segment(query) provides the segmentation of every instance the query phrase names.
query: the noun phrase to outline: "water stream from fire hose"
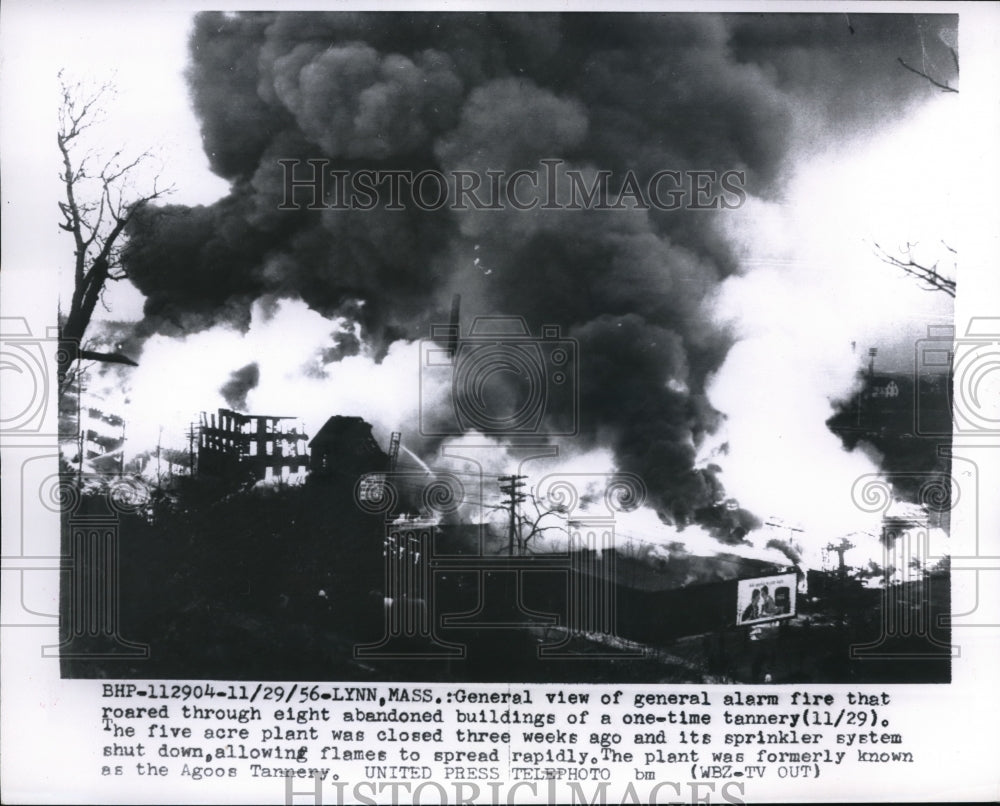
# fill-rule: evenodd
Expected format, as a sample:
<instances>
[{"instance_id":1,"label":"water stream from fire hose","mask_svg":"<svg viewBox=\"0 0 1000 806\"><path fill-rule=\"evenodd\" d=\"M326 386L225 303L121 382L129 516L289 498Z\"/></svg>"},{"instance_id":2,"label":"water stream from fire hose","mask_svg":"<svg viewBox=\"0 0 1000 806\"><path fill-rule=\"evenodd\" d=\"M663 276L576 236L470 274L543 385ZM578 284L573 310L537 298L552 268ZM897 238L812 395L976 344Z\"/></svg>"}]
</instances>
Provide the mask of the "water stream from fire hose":
<instances>
[{"instance_id":1,"label":"water stream from fire hose","mask_svg":"<svg viewBox=\"0 0 1000 806\"><path fill-rule=\"evenodd\" d=\"M413 460L417 462L424 471L429 475L435 475L434 471L416 454L404 445L400 444L400 448L408 454Z\"/></svg>"}]
</instances>

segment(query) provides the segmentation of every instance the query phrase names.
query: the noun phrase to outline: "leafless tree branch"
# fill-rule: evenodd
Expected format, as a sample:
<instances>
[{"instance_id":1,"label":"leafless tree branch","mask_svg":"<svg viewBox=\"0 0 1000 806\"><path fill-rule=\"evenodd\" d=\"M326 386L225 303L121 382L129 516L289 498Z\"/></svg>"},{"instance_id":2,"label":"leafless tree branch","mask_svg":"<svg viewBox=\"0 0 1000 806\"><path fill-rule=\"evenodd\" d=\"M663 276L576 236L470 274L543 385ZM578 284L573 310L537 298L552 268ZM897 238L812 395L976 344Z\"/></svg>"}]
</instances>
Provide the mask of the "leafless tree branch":
<instances>
[{"instance_id":1,"label":"leafless tree branch","mask_svg":"<svg viewBox=\"0 0 1000 806\"><path fill-rule=\"evenodd\" d=\"M566 521L566 513L558 507L545 507L535 494L530 493L526 495L526 500L530 502L534 511L534 515L521 513L518 518L517 541L520 554L530 553L530 541L551 530L563 531L566 523L558 524L543 525L543 521L547 518L554 517L562 521Z\"/></svg>"},{"instance_id":2,"label":"leafless tree branch","mask_svg":"<svg viewBox=\"0 0 1000 806\"><path fill-rule=\"evenodd\" d=\"M938 267L940 260L931 265L926 265L913 259L911 252L915 244L908 243L900 251L902 258L887 251L876 241L874 245L877 256L883 261L900 269L906 274L916 279L924 290L933 291L941 291L952 297L956 296L956 284L955 280L942 274ZM942 241L943 245L953 254L957 254L954 249Z\"/></svg>"},{"instance_id":3,"label":"leafless tree branch","mask_svg":"<svg viewBox=\"0 0 1000 806\"><path fill-rule=\"evenodd\" d=\"M959 90L948 85L946 81L942 83L926 73L907 64L901 57L897 57L897 61L907 70L923 78L936 87L945 92L958 93ZM957 54L953 48L952 53L955 60L956 70L958 65Z\"/></svg>"},{"instance_id":4,"label":"leafless tree branch","mask_svg":"<svg viewBox=\"0 0 1000 806\"><path fill-rule=\"evenodd\" d=\"M123 235L130 220L143 206L173 191L173 187L161 188L157 180L153 180L152 189L141 191L134 190L131 180L137 170L152 157L148 150L132 159L123 158L124 149L118 149L105 159L84 148L80 135L104 119L104 105L114 94L114 88L107 83L90 92L79 83L69 83L60 71L61 101L58 117L57 143L62 165L59 175L65 197L57 203L62 218L58 226L72 235L74 246L73 289L68 311L60 323L60 346L58 367L61 389L73 376L69 369L83 357L117 363L134 363L120 354L102 354L80 348L96 306L101 299L107 282L125 279L127 275L120 262ZM99 170L91 169L95 162L101 165Z\"/></svg>"}]
</instances>

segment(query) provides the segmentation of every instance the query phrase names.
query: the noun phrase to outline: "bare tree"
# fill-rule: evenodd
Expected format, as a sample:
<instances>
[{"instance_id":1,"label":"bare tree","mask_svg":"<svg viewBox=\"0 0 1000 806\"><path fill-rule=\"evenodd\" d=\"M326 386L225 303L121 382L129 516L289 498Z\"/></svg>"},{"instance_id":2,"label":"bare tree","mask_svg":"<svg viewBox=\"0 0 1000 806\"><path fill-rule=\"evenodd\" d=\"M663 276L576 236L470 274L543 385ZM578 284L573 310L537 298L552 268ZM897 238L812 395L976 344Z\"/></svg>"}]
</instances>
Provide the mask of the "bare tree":
<instances>
[{"instance_id":1,"label":"bare tree","mask_svg":"<svg viewBox=\"0 0 1000 806\"><path fill-rule=\"evenodd\" d=\"M517 509L514 518L514 528L513 532L517 555L524 555L530 553L530 545L531 541L543 535L546 531L554 530L565 532L567 527L567 514L565 509L557 505L548 507L533 493L527 493L524 500L531 503L531 511L525 512L522 507ZM510 509L509 504L504 503L489 507L487 511L496 512L502 512L509 517ZM560 523L550 521L546 523L546 519L556 518Z\"/></svg>"},{"instance_id":2,"label":"bare tree","mask_svg":"<svg viewBox=\"0 0 1000 806\"><path fill-rule=\"evenodd\" d=\"M550 530L565 531L567 526L566 511L558 505L546 508L534 494L529 494L526 499L532 505L532 512L524 512L523 510L518 513L516 536L520 555L530 553L529 545L532 540L543 535ZM554 518L562 523L549 521L544 524L547 518Z\"/></svg>"},{"instance_id":3,"label":"bare tree","mask_svg":"<svg viewBox=\"0 0 1000 806\"><path fill-rule=\"evenodd\" d=\"M907 70L923 78L943 92L955 93L959 93L958 89L950 86L947 80L940 80L936 79L929 74L921 70L915 68L907 64L901 57L896 57L899 64ZM958 68L957 54L954 49L950 50L955 57L955 63L956 71Z\"/></svg>"},{"instance_id":4,"label":"bare tree","mask_svg":"<svg viewBox=\"0 0 1000 806\"><path fill-rule=\"evenodd\" d=\"M124 231L131 217L143 206L169 192L172 188L159 188L155 177L149 190L136 190L132 181L137 169L151 158L149 151L129 160L120 148L109 156L103 156L84 145L85 133L102 120L105 103L115 91L109 83L89 92L81 83L68 83L60 71L61 94L57 138L63 165L59 174L66 196L58 203L61 215L60 227L72 235L74 242L73 290L68 311L60 317L60 346L57 364L61 391L73 378L79 361L86 360L136 365L133 360L119 352L98 352L85 348L84 340L97 304L102 298L106 283L126 278L121 261Z\"/></svg>"},{"instance_id":5,"label":"bare tree","mask_svg":"<svg viewBox=\"0 0 1000 806\"><path fill-rule=\"evenodd\" d=\"M879 243L874 243L876 255L883 261L902 270L907 275L917 280L925 290L943 292L954 298L956 293L955 279L939 270L940 260L931 264L913 259L912 251L916 244L909 243L896 254L888 252ZM941 91L958 94L960 90L951 86L946 78L933 76L926 66L922 69L918 69L905 62L902 57L897 57L898 63L908 71L922 78ZM939 40L949 49L956 76L959 72L959 61L957 49L957 32L951 28L942 28L937 35ZM958 253L942 240L942 244L953 256Z\"/></svg>"},{"instance_id":6,"label":"bare tree","mask_svg":"<svg viewBox=\"0 0 1000 806\"><path fill-rule=\"evenodd\" d=\"M933 76L926 64L926 50L923 69L917 69L909 64L901 57L897 57L898 63L906 70L924 79L942 92L959 93L958 89L951 86L946 78ZM949 27L942 27L937 34L937 39L946 46L950 54L956 76L960 73L959 60L957 49L957 30ZM921 36L921 43L923 46L923 40Z\"/></svg>"},{"instance_id":7,"label":"bare tree","mask_svg":"<svg viewBox=\"0 0 1000 806\"><path fill-rule=\"evenodd\" d=\"M956 293L956 283L954 279L943 272L939 269L940 261L936 261L932 264L928 264L915 260L912 255L912 250L916 244L908 243L900 251L900 256L892 254L883 249L876 241L874 245L877 256L883 261L900 269L906 274L920 282L923 289L931 291L941 291L954 298ZM957 254L955 250L942 241L942 245L952 255Z\"/></svg>"}]
</instances>

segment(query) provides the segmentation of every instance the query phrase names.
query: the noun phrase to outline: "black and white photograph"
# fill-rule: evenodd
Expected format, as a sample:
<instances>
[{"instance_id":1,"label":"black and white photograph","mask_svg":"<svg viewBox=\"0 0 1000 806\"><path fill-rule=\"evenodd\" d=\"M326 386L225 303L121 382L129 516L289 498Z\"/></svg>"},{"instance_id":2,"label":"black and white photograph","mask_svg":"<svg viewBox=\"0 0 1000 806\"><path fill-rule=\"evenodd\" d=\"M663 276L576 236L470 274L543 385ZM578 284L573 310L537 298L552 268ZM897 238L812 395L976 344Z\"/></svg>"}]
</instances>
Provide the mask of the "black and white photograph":
<instances>
[{"instance_id":1,"label":"black and white photograph","mask_svg":"<svg viewBox=\"0 0 1000 806\"><path fill-rule=\"evenodd\" d=\"M896 702L953 697L978 646L995 646L997 400L995 4L725 4L681 7L303 7L13 3L3 10L3 457L5 698L22 648L57 686L89 686L93 697L204 695L231 722L264 686L298 711L301 737L330 700L375 699L419 683L415 700L452 704L452 691L608 692L600 702L746 706L744 691L782 692L792 735L849 692L902 692ZM682 745L710 734L629 731L636 779L677 750L686 781L729 777ZM145 746L126 743L130 709L105 709L90 728L114 766L143 775ZM783 762L767 743L808 741L729 731L742 717L712 711L715 749L745 751L747 764ZM889 694L857 694L860 724L897 737L877 707ZM147 802L192 802L200 789L127 789ZM150 755L181 723L162 715L145 740ZM180 773L179 759L148 758L148 776ZM602 737L592 758L622 762Z\"/></svg>"}]
</instances>

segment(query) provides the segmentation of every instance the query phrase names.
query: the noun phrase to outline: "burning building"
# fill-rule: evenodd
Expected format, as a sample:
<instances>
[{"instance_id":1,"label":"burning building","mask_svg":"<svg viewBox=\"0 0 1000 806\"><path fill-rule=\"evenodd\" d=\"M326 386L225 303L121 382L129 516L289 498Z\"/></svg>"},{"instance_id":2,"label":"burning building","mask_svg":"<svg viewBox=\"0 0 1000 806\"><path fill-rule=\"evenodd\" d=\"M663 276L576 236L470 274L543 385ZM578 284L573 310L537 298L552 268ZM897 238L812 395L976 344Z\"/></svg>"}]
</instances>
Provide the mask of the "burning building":
<instances>
[{"instance_id":1,"label":"burning building","mask_svg":"<svg viewBox=\"0 0 1000 806\"><path fill-rule=\"evenodd\" d=\"M387 470L389 456L379 447L372 434L372 426L361 417L336 415L329 418L309 444L311 455L309 466L311 475L315 477L345 476L354 479L365 473Z\"/></svg>"},{"instance_id":2,"label":"burning building","mask_svg":"<svg viewBox=\"0 0 1000 806\"><path fill-rule=\"evenodd\" d=\"M123 418L113 413L105 412L94 404L80 411L79 459L81 466L95 472L115 473L120 471L125 438L125 422Z\"/></svg>"},{"instance_id":3,"label":"burning building","mask_svg":"<svg viewBox=\"0 0 1000 806\"><path fill-rule=\"evenodd\" d=\"M840 438L845 448L852 451L862 442L874 447L880 454L880 468L892 488L894 498L911 503L930 505L924 516L931 518L931 525L950 529L951 491L951 460L949 450L952 428L951 355L944 347L939 351L947 357L936 365L917 364L911 371L879 372L874 369L875 348L868 354L873 357L867 372L859 377L860 387L850 398L837 402L835 414L827 420L826 426Z\"/></svg>"},{"instance_id":4,"label":"burning building","mask_svg":"<svg viewBox=\"0 0 1000 806\"><path fill-rule=\"evenodd\" d=\"M294 418L286 416L251 415L220 408L217 416L202 412L198 448L198 473L233 479L240 478L257 481L281 478L287 480L294 476L301 477L306 471L309 461L306 445L307 436L304 431L285 427L283 422Z\"/></svg>"}]
</instances>

